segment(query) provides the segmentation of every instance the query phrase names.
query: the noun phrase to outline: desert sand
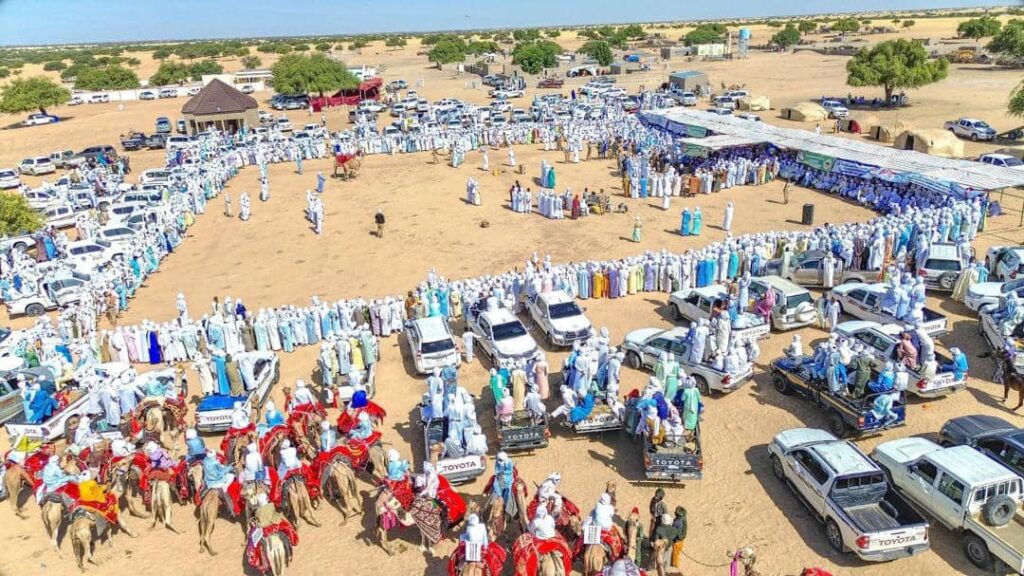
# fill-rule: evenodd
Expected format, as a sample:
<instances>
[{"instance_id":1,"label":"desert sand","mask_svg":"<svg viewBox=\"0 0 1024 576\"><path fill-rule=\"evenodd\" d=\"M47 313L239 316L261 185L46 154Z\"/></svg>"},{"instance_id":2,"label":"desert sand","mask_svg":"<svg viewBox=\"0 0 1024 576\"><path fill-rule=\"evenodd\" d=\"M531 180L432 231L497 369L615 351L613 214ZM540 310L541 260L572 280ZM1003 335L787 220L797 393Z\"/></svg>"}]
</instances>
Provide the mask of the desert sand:
<instances>
[{"instance_id":1,"label":"desert sand","mask_svg":"<svg viewBox=\"0 0 1024 576\"><path fill-rule=\"evenodd\" d=\"M271 201L254 203L250 222L222 217L219 200L198 220L184 245L166 260L133 302L122 322L172 318L175 293L185 292L192 310L203 311L213 296L241 297L250 308L308 301L312 295L331 298L374 297L404 293L425 278L430 267L450 279L498 272L519 266L535 251L556 261L619 257L647 250L682 250L722 239L721 209L729 199L737 204L733 234L776 229L799 229L800 206L808 202L817 205L817 224L870 219L870 211L812 191L796 189L785 206L779 185L741 188L688 200L676 199L667 213L652 201L615 198L628 204L630 213L588 217L580 221L549 221L539 216L514 214L507 207L507 188L517 179L529 186L542 157L556 165L559 189L600 189L621 195L612 163L601 161L564 165L560 154L522 146L516 153L527 174L490 175L479 170L479 157L471 153L460 169L432 164L429 154L368 158L355 182L329 181L325 195L325 235L316 237L302 217L306 189L313 187L316 170L330 171L328 161L306 163L303 177L284 164L271 168ZM787 488L775 480L767 466L766 445L777 431L798 426L825 427L825 417L803 401L778 395L763 369L791 340L788 332L764 341L755 381L731 395L707 398L704 424L705 478L669 488L667 502L687 507L690 523L684 572L691 575L725 575L728 549L755 546L763 574L796 574L804 566L822 566L842 575L981 574L964 559L957 536L937 525L930 531L932 550L917 558L882 564L867 564L831 550L820 526ZM553 470L562 473L561 491L585 510L591 509L606 480L618 480L620 516L638 505L646 525L646 507L654 488L635 483L642 477L639 449L623 432L580 438L556 425L550 447L513 458L532 489ZM113 547L97 547L98 574L229 574L244 571L244 534L239 524L220 519L212 539L219 556L200 555L192 505L174 507L174 523L183 534L148 528L148 520L128 519L141 537L115 536ZM323 528L300 525L300 542L288 574L323 575L442 574L454 542L446 540L431 557L416 551L414 533L402 534L411 549L391 559L374 543L372 516L339 527L340 513L323 504L317 512ZM713 83L744 84L755 93L769 96L776 108L827 93L846 94L844 59L805 52L794 54L752 54L748 60L710 63L670 62L661 69L619 80L630 89L663 83L669 70L695 68L709 71ZM976 357L985 350L972 314L963 305L933 294L928 304L950 315L951 332L940 345L965 349L972 363L969 389L931 403L910 399L906 427L856 442L866 452L883 440L935 433L947 418L983 412L1021 423L1000 401L1001 388L989 380L994 364ZM155 116L176 116L185 99L130 103L122 113L114 103L57 110L67 121L39 128L0 131L0 166L14 165L27 155L115 141L128 128L150 130ZM912 106L900 111L900 120L927 127L964 114L981 117L1000 127L1014 122L1003 114L1006 95L1019 79L1019 72L955 65L947 81L910 93ZM416 406L425 384L414 372L402 337L384 339L375 399L389 411L384 438L418 466L423 458ZM67 541L62 560L49 548L36 505L28 503L30 519L22 521L0 505L0 574L77 574ZM456 97L484 103L487 93L469 77L431 68L412 46L398 51L366 49L350 63L385 66L384 79L422 80L419 92L429 98ZM629 330L651 326L671 327L665 295L647 293L624 299L582 302L595 326L608 326L616 345ZM980 254L991 245L1020 242L1019 201L1007 201L1010 214L994 220L975 245ZM313 375L316 349L308 348L282 355L282 386ZM675 234L683 206L701 206L707 226L701 238L684 238ZM460 384L477 394L485 386L487 365L477 361L461 369ZM904 36L952 36L955 20L925 20ZM478 178L485 204L477 209L462 202L467 177ZM229 193L258 192L255 172L247 169L229 185ZM163 152L132 153L134 170L162 165ZM385 239L372 237L372 214L379 206L389 217ZM624 369L623 392L644 384L648 374ZM646 223L641 244L626 241L635 215ZM481 423L494 440L490 404L478 404ZM457 490L478 502L486 477ZM824 338L824 331L799 329L805 343ZM338 112L327 119L331 130L343 127L344 117ZM566 352L548 351L551 366L559 366ZM306 122L306 112L289 112L293 123ZM369 505L370 483L360 480L360 489ZM974 155L992 146L967 144ZM491 153L492 166L504 160L504 153ZM8 324L22 327L30 321L19 317ZM765 121L785 123L765 113Z\"/></svg>"}]
</instances>

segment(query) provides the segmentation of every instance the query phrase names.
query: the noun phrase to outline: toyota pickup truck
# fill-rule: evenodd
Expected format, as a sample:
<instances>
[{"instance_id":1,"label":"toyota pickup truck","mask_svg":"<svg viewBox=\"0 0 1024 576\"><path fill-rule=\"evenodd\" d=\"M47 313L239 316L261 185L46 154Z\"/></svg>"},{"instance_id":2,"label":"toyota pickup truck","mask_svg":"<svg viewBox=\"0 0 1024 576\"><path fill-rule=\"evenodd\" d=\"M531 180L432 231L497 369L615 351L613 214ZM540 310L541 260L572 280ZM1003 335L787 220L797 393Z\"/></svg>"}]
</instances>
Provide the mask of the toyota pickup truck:
<instances>
[{"instance_id":1,"label":"toyota pickup truck","mask_svg":"<svg viewBox=\"0 0 1024 576\"><path fill-rule=\"evenodd\" d=\"M1008 335L1004 335L999 321L993 319L993 313L999 308L979 312L978 327L980 332L993 352L1001 352L1008 343L1015 348L1014 365L1018 371L1024 372L1024 322L1014 326ZM1000 303L1000 307L1005 306L1005 300Z\"/></svg>"},{"instance_id":2,"label":"toyota pickup truck","mask_svg":"<svg viewBox=\"0 0 1024 576\"><path fill-rule=\"evenodd\" d=\"M534 323L539 329L550 346L572 346L574 342L585 340L593 335L593 325L570 295L560 290L550 292L537 294L527 304L527 310Z\"/></svg>"},{"instance_id":3,"label":"toyota pickup truck","mask_svg":"<svg viewBox=\"0 0 1024 576\"><path fill-rule=\"evenodd\" d=\"M421 414L420 423L423 430L425 454L428 458L432 458L437 449L437 458L433 464L438 474L445 477L451 484L459 484L471 481L487 472L487 459L485 455L447 454L445 447L445 441L448 436L448 418L425 419L421 406Z\"/></svg>"},{"instance_id":4,"label":"toyota pickup truck","mask_svg":"<svg viewBox=\"0 0 1024 576\"><path fill-rule=\"evenodd\" d=\"M792 489L811 512L824 525L827 542L838 552L854 552L861 560L879 562L914 556L929 550L928 522L891 487L880 467L866 456L852 442L840 440L822 429L797 428L784 431L776 435L768 446L768 458L773 475Z\"/></svg>"},{"instance_id":5,"label":"toyota pickup truck","mask_svg":"<svg viewBox=\"0 0 1024 576\"><path fill-rule=\"evenodd\" d=\"M485 310L477 307L484 302L478 302L473 305L466 319L467 325L474 334L474 343L479 346L483 356L487 357L494 368L510 366L519 361L526 361L534 357L539 351L538 345L519 319L510 310L500 307Z\"/></svg>"},{"instance_id":6,"label":"toyota pickup truck","mask_svg":"<svg viewBox=\"0 0 1024 576\"><path fill-rule=\"evenodd\" d=\"M831 290L830 295L835 297L840 306L841 312L858 319L884 324L894 324L908 330L915 328L912 324L897 318L881 308L882 300L888 289L887 285L880 283L873 284L849 284L837 286ZM935 338L945 335L948 331L948 321L947 316L926 307L922 309L923 321L921 327L926 333Z\"/></svg>"},{"instance_id":7,"label":"toyota pickup truck","mask_svg":"<svg viewBox=\"0 0 1024 576\"><path fill-rule=\"evenodd\" d=\"M841 437L848 435L861 436L875 434L887 429L904 425L906 416L904 395L900 394L894 398L889 415L875 412L875 403L880 393L870 392L860 398L856 398L832 393L825 379L816 377L812 372L813 358L799 356L794 358L784 357L771 361L771 370L773 386L780 394L801 396L811 402L828 417L828 429L834 436ZM895 394L891 392L883 394Z\"/></svg>"},{"instance_id":8,"label":"toyota pickup truck","mask_svg":"<svg viewBox=\"0 0 1024 576\"><path fill-rule=\"evenodd\" d=\"M669 296L669 304L677 319L695 322L700 319L710 320L712 310L716 304L728 299L728 291L723 285L713 284L701 288L687 289L674 292ZM741 312L733 322L732 337L734 341L741 342L763 339L769 337L770 327L760 316L746 312Z\"/></svg>"},{"instance_id":9,"label":"toyota pickup truck","mask_svg":"<svg viewBox=\"0 0 1024 576\"><path fill-rule=\"evenodd\" d=\"M701 394L708 395L713 391L725 393L735 391L753 378L753 367L751 363L741 366L734 372L720 370L704 362L692 362L691 357L691 343L685 339L689 330L685 328L674 328L666 331L657 328L637 329L626 334L621 349L626 354L625 363L631 368L653 370L660 359L662 353L671 354L685 373L695 379Z\"/></svg>"},{"instance_id":10,"label":"toyota pickup truck","mask_svg":"<svg viewBox=\"0 0 1024 576\"><path fill-rule=\"evenodd\" d=\"M778 275L799 285L817 287L824 286L824 279L823 264L826 252L818 250L809 250L791 259L788 266L783 270L783 259L773 259L768 261L765 266L765 274ZM832 280L835 285L847 283L864 282L874 282L879 276L879 271L851 270L845 269L842 261L837 259Z\"/></svg>"},{"instance_id":11,"label":"toyota pickup truck","mask_svg":"<svg viewBox=\"0 0 1024 576\"><path fill-rule=\"evenodd\" d=\"M535 418L525 411L514 412L511 422L506 423L496 419L496 434L500 451L525 451L547 447L550 434L547 414L539 418Z\"/></svg>"},{"instance_id":12,"label":"toyota pickup truck","mask_svg":"<svg viewBox=\"0 0 1024 576\"><path fill-rule=\"evenodd\" d=\"M961 118L955 121L948 121L944 123L944 129L949 131L961 138L967 138L973 141L977 141L994 140L997 134L996 130L983 121L978 119L968 118Z\"/></svg>"},{"instance_id":13,"label":"toyota pickup truck","mask_svg":"<svg viewBox=\"0 0 1024 576\"><path fill-rule=\"evenodd\" d=\"M983 570L1005 573L1008 569L1018 574L1024 574L1024 514L1021 510L1024 493L1022 479L1010 470L968 446L943 447L925 438L909 437L878 444L871 456L887 473L898 490L912 502L962 538L964 554L970 562Z\"/></svg>"},{"instance_id":14,"label":"toyota pickup truck","mask_svg":"<svg viewBox=\"0 0 1024 576\"><path fill-rule=\"evenodd\" d=\"M197 430L203 433L227 431L230 427L234 402L241 402L251 411L260 408L269 396L272 386L279 381L280 373L279 358L272 352L248 352L235 355L245 390L245 394L237 397L217 394L206 396L199 402L195 413Z\"/></svg>"},{"instance_id":15,"label":"toyota pickup truck","mask_svg":"<svg viewBox=\"0 0 1024 576\"><path fill-rule=\"evenodd\" d=\"M900 361L897 353L898 339L905 328L892 324L882 324L864 321L848 321L836 325L836 331L864 344L868 352L881 362L891 361L895 363ZM952 363L950 358L936 351L935 356L937 367L933 373L928 373L923 366L908 369L909 380L908 391L922 398L933 398L947 395L966 388L966 378L957 379L954 370L944 370L940 367Z\"/></svg>"},{"instance_id":16,"label":"toyota pickup truck","mask_svg":"<svg viewBox=\"0 0 1024 576\"><path fill-rule=\"evenodd\" d=\"M640 434L639 438L643 443L642 457L646 480L652 482L679 482L685 480L698 480L703 478L704 463L702 450L700 426L699 422L692 438L675 438L667 437L661 445L654 446L647 434ZM636 405L637 399L631 398L626 402L627 414L637 415ZM630 416L629 426L631 430L635 430L635 420L639 416Z\"/></svg>"}]
</instances>

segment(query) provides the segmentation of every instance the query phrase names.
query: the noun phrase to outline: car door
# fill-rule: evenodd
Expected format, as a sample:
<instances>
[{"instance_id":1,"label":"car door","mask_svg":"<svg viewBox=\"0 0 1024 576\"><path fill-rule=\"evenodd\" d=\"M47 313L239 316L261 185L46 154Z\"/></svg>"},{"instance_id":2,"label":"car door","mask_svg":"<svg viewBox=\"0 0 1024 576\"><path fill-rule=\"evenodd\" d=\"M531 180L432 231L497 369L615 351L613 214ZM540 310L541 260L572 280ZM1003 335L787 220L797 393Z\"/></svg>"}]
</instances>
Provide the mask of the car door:
<instances>
[{"instance_id":1,"label":"car door","mask_svg":"<svg viewBox=\"0 0 1024 576\"><path fill-rule=\"evenodd\" d=\"M810 258L800 263L794 272L794 278L798 284L821 284L820 271L821 259Z\"/></svg>"},{"instance_id":2,"label":"car door","mask_svg":"<svg viewBox=\"0 0 1024 576\"><path fill-rule=\"evenodd\" d=\"M667 337L655 337L646 342L642 349L642 358L643 362L646 367L653 368L660 359L660 355L664 352L669 352L671 347L671 340Z\"/></svg>"},{"instance_id":3,"label":"car door","mask_svg":"<svg viewBox=\"0 0 1024 576\"><path fill-rule=\"evenodd\" d=\"M908 464L904 470L903 474L906 479L898 484L915 500L925 507L930 505L936 479L939 473L936 467L930 462L926 460L920 460L914 463Z\"/></svg>"},{"instance_id":4,"label":"car door","mask_svg":"<svg viewBox=\"0 0 1024 576\"><path fill-rule=\"evenodd\" d=\"M928 510L941 521L950 526L959 526L963 517L964 511L963 505L967 495L964 484L955 478L946 473L942 472L931 495L932 503Z\"/></svg>"},{"instance_id":5,"label":"car door","mask_svg":"<svg viewBox=\"0 0 1024 576\"><path fill-rule=\"evenodd\" d=\"M815 512L820 514L824 507L824 487L829 477L827 470L809 450L798 449L791 454L793 475L792 480L794 486Z\"/></svg>"},{"instance_id":6,"label":"car door","mask_svg":"<svg viewBox=\"0 0 1024 576\"><path fill-rule=\"evenodd\" d=\"M676 361L681 364L690 358L690 344L681 338L677 338L671 342L670 351Z\"/></svg>"}]
</instances>

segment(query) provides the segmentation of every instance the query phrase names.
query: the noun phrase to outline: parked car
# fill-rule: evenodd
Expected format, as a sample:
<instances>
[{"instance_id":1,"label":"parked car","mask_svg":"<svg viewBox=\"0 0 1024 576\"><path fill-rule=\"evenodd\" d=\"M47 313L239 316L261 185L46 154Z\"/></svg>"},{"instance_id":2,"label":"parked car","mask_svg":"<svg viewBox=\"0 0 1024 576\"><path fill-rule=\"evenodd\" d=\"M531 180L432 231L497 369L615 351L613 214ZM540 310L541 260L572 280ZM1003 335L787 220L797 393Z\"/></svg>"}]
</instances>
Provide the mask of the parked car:
<instances>
[{"instance_id":1,"label":"parked car","mask_svg":"<svg viewBox=\"0 0 1024 576\"><path fill-rule=\"evenodd\" d=\"M176 98L178 95L178 89L169 87L167 88L163 88L158 92L158 97L162 99L171 98Z\"/></svg>"},{"instance_id":2,"label":"parked car","mask_svg":"<svg viewBox=\"0 0 1024 576\"><path fill-rule=\"evenodd\" d=\"M55 389L55 377L49 368L41 366L32 368L25 367L21 368L7 369L0 371L0 425L12 420L23 414L24 404L22 400L22 390L19 382L24 381L29 386L36 384L45 389Z\"/></svg>"},{"instance_id":3,"label":"parked car","mask_svg":"<svg viewBox=\"0 0 1024 576\"><path fill-rule=\"evenodd\" d=\"M731 111L737 109L738 105L738 99L730 96L718 96L711 99L716 109L726 109Z\"/></svg>"},{"instance_id":4,"label":"parked car","mask_svg":"<svg viewBox=\"0 0 1024 576\"><path fill-rule=\"evenodd\" d=\"M935 290L952 291L956 281L963 268L963 262L957 245L953 243L934 243L929 247L926 259L923 263L917 263L917 270L918 276L923 277L927 287Z\"/></svg>"},{"instance_id":5,"label":"parked car","mask_svg":"<svg viewBox=\"0 0 1024 576\"><path fill-rule=\"evenodd\" d=\"M643 328L627 333L620 349L625 353L625 364L631 368L639 370L643 369L654 370L663 353L671 355L686 374L694 378L701 393L708 396L712 391L727 393L737 390L753 377L753 367L749 362L734 372L715 369L711 364L701 361L694 361L691 357L691 343L687 340L688 328L674 328L667 330L656 328Z\"/></svg>"},{"instance_id":6,"label":"parked car","mask_svg":"<svg viewBox=\"0 0 1024 576\"><path fill-rule=\"evenodd\" d=\"M724 303L728 298L728 289L718 283L700 288L686 289L674 292L669 296L668 304L674 313L676 319L691 322L695 322L699 320L710 320L717 304ZM771 328L760 316L746 312L740 312L741 318L733 319L733 328L731 337L734 341L743 342L767 338Z\"/></svg>"},{"instance_id":7,"label":"parked car","mask_svg":"<svg viewBox=\"0 0 1024 576\"><path fill-rule=\"evenodd\" d=\"M186 123L184 119L178 119L176 122L176 132L179 134L186 134L187 130Z\"/></svg>"},{"instance_id":8,"label":"parked car","mask_svg":"<svg viewBox=\"0 0 1024 576\"><path fill-rule=\"evenodd\" d=\"M122 247L129 246L136 240L136 231L125 226L120 226L115 224L103 228L98 231L98 238L107 242L114 246L118 246Z\"/></svg>"},{"instance_id":9,"label":"parked car","mask_svg":"<svg viewBox=\"0 0 1024 576\"><path fill-rule=\"evenodd\" d=\"M985 262L992 278L998 280L1005 282L1017 278L1024 270L1024 246L997 246L989 249L986 253Z\"/></svg>"},{"instance_id":10,"label":"parked car","mask_svg":"<svg viewBox=\"0 0 1024 576\"><path fill-rule=\"evenodd\" d=\"M90 160L95 161L100 155L115 159L119 156L118 155L114 147L109 145L101 145L88 147L79 152L76 156L82 159L83 162Z\"/></svg>"},{"instance_id":11,"label":"parked car","mask_svg":"<svg viewBox=\"0 0 1024 576\"><path fill-rule=\"evenodd\" d=\"M678 103L683 106L696 106L699 100L696 94L690 91L680 91L676 90L669 93L676 101Z\"/></svg>"},{"instance_id":12,"label":"parked car","mask_svg":"<svg viewBox=\"0 0 1024 576\"><path fill-rule=\"evenodd\" d=\"M879 444L871 455L886 472L903 495L961 538L965 555L972 564L983 570L1005 573L1006 567L1019 574L1024 573L1024 517L1021 512L1024 490L1021 478L1011 470L967 446L942 447L927 439L919 437L908 437Z\"/></svg>"},{"instance_id":13,"label":"parked car","mask_svg":"<svg viewBox=\"0 0 1024 576\"><path fill-rule=\"evenodd\" d=\"M76 106L84 104L85 102L83 98L79 96L73 96L67 103L68 106Z\"/></svg>"},{"instance_id":14,"label":"parked car","mask_svg":"<svg viewBox=\"0 0 1024 576\"><path fill-rule=\"evenodd\" d=\"M168 185L171 181L171 174L168 170L160 168L144 170L139 178L140 184L147 184L151 183Z\"/></svg>"},{"instance_id":15,"label":"parked car","mask_svg":"<svg viewBox=\"0 0 1024 576\"><path fill-rule=\"evenodd\" d=\"M827 111L830 118L839 119L847 118L849 115L849 110L837 100L826 99L821 101L821 106Z\"/></svg>"},{"instance_id":16,"label":"parked car","mask_svg":"<svg viewBox=\"0 0 1024 576\"><path fill-rule=\"evenodd\" d=\"M172 127L169 118L165 117L158 117L155 122L155 131L160 134L168 134L172 132Z\"/></svg>"},{"instance_id":17,"label":"parked car","mask_svg":"<svg viewBox=\"0 0 1024 576\"><path fill-rule=\"evenodd\" d=\"M105 94L91 94L88 99L87 102L91 104L100 103L108 103L110 100L109 95Z\"/></svg>"},{"instance_id":18,"label":"parked car","mask_svg":"<svg viewBox=\"0 0 1024 576\"><path fill-rule=\"evenodd\" d=\"M441 369L447 367L458 367L461 361L457 346L449 324L442 317L427 317L413 320L407 323L405 334L413 359L414 365L419 374L429 374L435 369Z\"/></svg>"},{"instance_id":19,"label":"parked car","mask_svg":"<svg viewBox=\"0 0 1024 576\"><path fill-rule=\"evenodd\" d=\"M574 342L585 340L593 336L593 325L571 296L562 291L558 290L535 295L528 303L527 308L528 313L550 346L572 346Z\"/></svg>"},{"instance_id":20,"label":"parked car","mask_svg":"<svg viewBox=\"0 0 1024 576\"><path fill-rule=\"evenodd\" d=\"M166 148L171 150L184 147L191 143L192 139L191 137L183 135L175 135L167 138L165 144Z\"/></svg>"},{"instance_id":21,"label":"parked car","mask_svg":"<svg viewBox=\"0 0 1024 576\"><path fill-rule=\"evenodd\" d=\"M850 321L838 323L835 331L863 344L866 351L878 361L880 365L886 362L900 363L897 349L899 344L897 340L905 329L900 326L889 324L884 325L866 321ZM966 378L957 378L954 370L941 368L945 365L952 365L952 360L936 350L935 357L937 365L933 373L925 366L907 368L909 378L908 391L922 398L932 398L947 395L966 388Z\"/></svg>"},{"instance_id":22,"label":"parked car","mask_svg":"<svg viewBox=\"0 0 1024 576\"><path fill-rule=\"evenodd\" d=\"M22 126L27 127L55 123L59 121L59 117L49 114L35 113L28 116L28 118L22 122Z\"/></svg>"},{"instance_id":23,"label":"parked car","mask_svg":"<svg viewBox=\"0 0 1024 576\"><path fill-rule=\"evenodd\" d=\"M944 129L948 130L957 136L963 138L968 138L973 141L979 141L994 140L997 133L995 129L990 126L984 121L972 118L961 118L956 121L948 121L944 123Z\"/></svg>"},{"instance_id":24,"label":"parked car","mask_svg":"<svg viewBox=\"0 0 1024 576\"><path fill-rule=\"evenodd\" d=\"M480 348L481 355L487 357L494 367L507 367L518 361L526 361L535 357L539 351L537 344L520 320L508 309L501 307L495 309L479 310L480 302L476 302L471 307L470 313L467 317L467 325L474 334L474 344Z\"/></svg>"},{"instance_id":25,"label":"parked car","mask_svg":"<svg viewBox=\"0 0 1024 576\"><path fill-rule=\"evenodd\" d=\"M70 276L57 279L45 280L41 283L37 294L20 297L6 303L8 308L8 314L12 316L41 316L47 311L56 309L79 301L86 292L90 276L77 272L72 272Z\"/></svg>"},{"instance_id":26,"label":"parked car","mask_svg":"<svg viewBox=\"0 0 1024 576\"><path fill-rule=\"evenodd\" d=\"M488 463L486 455L448 454L445 449L447 440L449 436L449 421L447 417L428 418L422 405L419 423L423 433L424 445L424 454L430 456L436 449L439 453L433 467L437 474L444 477L450 484L460 484L469 482L481 476L487 471Z\"/></svg>"},{"instance_id":27,"label":"parked car","mask_svg":"<svg viewBox=\"0 0 1024 576\"><path fill-rule=\"evenodd\" d=\"M68 249L69 259L84 266L90 265L95 266L112 261L115 257L124 256L126 250L122 247L116 247L109 243L103 240L85 240L68 243Z\"/></svg>"},{"instance_id":28,"label":"parked car","mask_svg":"<svg viewBox=\"0 0 1024 576\"><path fill-rule=\"evenodd\" d=\"M406 89L408 85L406 81L400 79L389 82L386 87L387 90L392 92L401 90Z\"/></svg>"},{"instance_id":29,"label":"parked car","mask_svg":"<svg viewBox=\"0 0 1024 576\"><path fill-rule=\"evenodd\" d=\"M18 169L20 174L37 176L56 172L56 168L48 156L44 156L26 158L19 165Z\"/></svg>"},{"instance_id":30,"label":"parked car","mask_svg":"<svg viewBox=\"0 0 1024 576\"><path fill-rule=\"evenodd\" d=\"M1013 357L1013 365L1019 372L1024 373L1024 333L1024 323L1017 324L1008 334L1004 333L1001 323L993 317L993 313L997 311L998 307L980 311L978 322L980 331L984 339L988 344L992 353L1001 353L1009 343L1016 351Z\"/></svg>"},{"instance_id":31,"label":"parked car","mask_svg":"<svg viewBox=\"0 0 1024 576\"><path fill-rule=\"evenodd\" d=\"M773 475L780 481L788 485L803 502L811 513L825 528L825 537L831 547L840 553L851 552L864 561L886 561L918 555L929 549L928 521L889 484L884 471L851 442L840 440L826 431L808 428L795 428L776 434L768 447L768 459Z\"/></svg>"},{"instance_id":32,"label":"parked car","mask_svg":"<svg viewBox=\"0 0 1024 576\"><path fill-rule=\"evenodd\" d=\"M769 289L774 291L776 304L770 313L771 325L778 330L783 331L808 326L816 321L816 315L813 296L806 289L778 276L764 276L752 277L749 289L750 297L755 300L762 299ZM747 310L752 306L747 303L741 303Z\"/></svg>"},{"instance_id":33,"label":"parked car","mask_svg":"<svg viewBox=\"0 0 1024 576\"><path fill-rule=\"evenodd\" d=\"M990 165L1018 169L1024 169L1024 162L1019 158L1005 154L991 153L982 154L977 161Z\"/></svg>"},{"instance_id":34,"label":"parked car","mask_svg":"<svg viewBox=\"0 0 1024 576\"><path fill-rule=\"evenodd\" d=\"M783 259L771 259L765 265L766 273L776 275L803 286L824 286L825 281L824 264L826 252L818 250L808 250L790 260L789 265L785 270L782 269ZM832 278L833 284L872 282L878 278L878 271L848 270L843 266L843 261L837 258L834 265Z\"/></svg>"},{"instance_id":35,"label":"parked car","mask_svg":"<svg viewBox=\"0 0 1024 576\"><path fill-rule=\"evenodd\" d=\"M276 124L279 131L284 132L290 132L294 129L287 117L282 116L277 119Z\"/></svg>"},{"instance_id":36,"label":"parked car","mask_svg":"<svg viewBox=\"0 0 1024 576\"><path fill-rule=\"evenodd\" d=\"M972 310L978 312L991 311L996 309L1002 299L1012 293L1019 297L1024 297L1024 277L1004 282L998 281L977 283L970 287L965 298L965 304Z\"/></svg>"},{"instance_id":37,"label":"parked car","mask_svg":"<svg viewBox=\"0 0 1024 576\"><path fill-rule=\"evenodd\" d=\"M139 92L138 100L157 100L157 93L149 90Z\"/></svg>"},{"instance_id":38,"label":"parked car","mask_svg":"<svg viewBox=\"0 0 1024 576\"><path fill-rule=\"evenodd\" d=\"M650 436L650 430L645 426L641 428L640 436L643 444L642 450L636 450L641 454L645 480L652 482L677 482L702 479L704 466L701 427L699 420L691 435L685 433L681 436L666 434L658 445L654 444ZM628 414L638 414L639 397L626 399L626 409ZM630 430L635 430L634 424L632 421L626 423Z\"/></svg>"},{"instance_id":39,"label":"parked car","mask_svg":"<svg viewBox=\"0 0 1024 576\"><path fill-rule=\"evenodd\" d=\"M240 92L244 94L253 94L255 91L255 87L251 84L243 84L240 89Z\"/></svg>"},{"instance_id":40,"label":"parked car","mask_svg":"<svg viewBox=\"0 0 1024 576\"><path fill-rule=\"evenodd\" d=\"M48 157L55 167L62 168L72 168L81 164L81 159L75 158L75 154L71 149L52 152Z\"/></svg>"},{"instance_id":41,"label":"parked car","mask_svg":"<svg viewBox=\"0 0 1024 576\"><path fill-rule=\"evenodd\" d=\"M841 312L858 319L870 321L882 324L895 324L907 330L914 328L912 323L905 321L882 309L881 304L882 298L889 288L884 283L864 284L857 283L838 286L832 289L830 294L839 303ZM923 317L921 328L932 337L939 337L945 335L948 331L948 320L946 316L926 307L922 309Z\"/></svg>"},{"instance_id":42,"label":"parked car","mask_svg":"<svg viewBox=\"0 0 1024 576\"><path fill-rule=\"evenodd\" d=\"M202 87L198 86L191 86L193 87L189 87L186 91L186 94L190 96L194 96L198 94L201 91Z\"/></svg>"},{"instance_id":43,"label":"parked car","mask_svg":"<svg viewBox=\"0 0 1024 576\"><path fill-rule=\"evenodd\" d=\"M524 96L525 92L519 89L498 89L490 91L489 96L495 99L509 99L520 98Z\"/></svg>"},{"instance_id":44,"label":"parked car","mask_svg":"<svg viewBox=\"0 0 1024 576\"><path fill-rule=\"evenodd\" d=\"M21 182L17 171L12 169L0 169L0 189L12 189L21 187Z\"/></svg>"},{"instance_id":45,"label":"parked car","mask_svg":"<svg viewBox=\"0 0 1024 576\"><path fill-rule=\"evenodd\" d=\"M707 112L718 115L728 116L733 114L733 110L728 108L713 107L707 109Z\"/></svg>"},{"instance_id":46,"label":"parked car","mask_svg":"<svg viewBox=\"0 0 1024 576\"><path fill-rule=\"evenodd\" d=\"M160 149L164 149L166 146L167 134L158 134L153 134L147 137L144 144L146 148L151 150Z\"/></svg>"},{"instance_id":47,"label":"parked car","mask_svg":"<svg viewBox=\"0 0 1024 576\"><path fill-rule=\"evenodd\" d=\"M127 135L121 138L120 142L123 150L126 151L136 151L144 147L147 136L144 133L132 131Z\"/></svg>"},{"instance_id":48,"label":"parked car","mask_svg":"<svg viewBox=\"0 0 1024 576\"><path fill-rule=\"evenodd\" d=\"M1024 430L998 417L980 414L957 417L949 420L941 428L939 434L940 444L945 447L963 445L971 446L1013 471L1020 477L1024 477Z\"/></svg>"}]
</instances>

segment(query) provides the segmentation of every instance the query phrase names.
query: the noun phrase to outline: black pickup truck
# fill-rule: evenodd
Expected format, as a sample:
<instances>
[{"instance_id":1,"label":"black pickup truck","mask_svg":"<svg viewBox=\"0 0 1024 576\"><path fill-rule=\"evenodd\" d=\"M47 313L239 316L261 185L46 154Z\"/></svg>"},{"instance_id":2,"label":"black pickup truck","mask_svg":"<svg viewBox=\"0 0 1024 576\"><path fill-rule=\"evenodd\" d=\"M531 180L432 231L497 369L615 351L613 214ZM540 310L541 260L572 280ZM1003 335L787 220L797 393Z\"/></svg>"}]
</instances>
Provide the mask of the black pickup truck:
<instances>
[{"instance_id":1,"label":"black pickup truck","mask_svg":"<svg viewBox=\"0 0 1024 576\"><path fill-rule=\"evenodd\" d=\"M947 446L967 445L975 448L1010 469L1019 476L1024 477L1024 430L1000 418L986 415L969 415L951 419L942 426L939 433L940 445Z\"/></svg>"},{"instance_id":2,"label":"black pickup truck","mask_svg":"<svg viewBox=\"0 0 1024 576\"><path fill-rule=\"evenodd\" d=\"M640 435L644 448L642 454L646 480L653 482L677 482L685 480L698 480L703 478L703 469L704 465L701 438L701 430L699 422L693 436L676 440L669 437L660 446L654 446L646 434ZM627 412L630 416L628 426L629 430L635 430L637 421L636 400L630 399L627 403Z\"/></svg>"},{"instance_id":3,"label":"black pickup truck","mask_svg":"<svg viewBox=\"0 0 1024 576\"><path fill-rule=\"evenodd\" d=\"M514 412L511 422L503 423L499 420L496 424L499 449L505 451L525 451L546 447L549 442L549 436L548 419L546 415L540 418L535 418L525 411Z\"/></svg>"},{"instance_id":4,"label":"black pickup truck","mask_svg":"<svg viewBox=\"0 0 1024 576\"><path fill-rule=\"evenodd\" d=\"M123 150L126 151L136 151L141 149L146 146L147 141L147 137L144 133L138 132L131 132L122 137L120 142Z\"/></svg>"}]
</instances>

